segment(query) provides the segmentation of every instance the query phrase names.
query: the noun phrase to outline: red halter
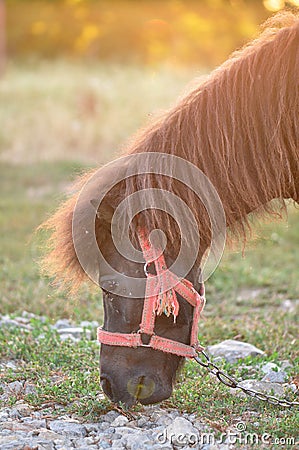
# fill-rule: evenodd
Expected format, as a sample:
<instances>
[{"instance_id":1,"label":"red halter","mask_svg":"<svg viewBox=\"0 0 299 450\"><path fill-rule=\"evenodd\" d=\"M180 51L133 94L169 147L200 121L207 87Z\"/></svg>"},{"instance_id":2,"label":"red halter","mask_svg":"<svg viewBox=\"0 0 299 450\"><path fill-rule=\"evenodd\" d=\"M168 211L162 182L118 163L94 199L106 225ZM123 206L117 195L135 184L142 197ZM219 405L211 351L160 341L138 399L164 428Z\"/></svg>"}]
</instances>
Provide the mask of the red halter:
<instances>
[{"instance_id":1,"label":"red halter","mask_svg":"<svg viewBox=\"0 0 299 450\"><path fill-rule=\"evenodd\" d=\"M152 246L149 240L145 235L145 230L139 230L138 235L139 240L145 261L145 272L147 277L142 319L138 333L129 333L131 334L111 332L98 328L98 341L103 344L110 345L131 347L135 348L140 347L148 347L165 352L171 353L179 356L192 358L197 356L197 352L204 350L197 340L199 318L205 304L204 289L204 285L201 284L200 294L195 290L191 282L185 279L180 280L176 275L167 268L164 256L162 252ZM177 299L176 292L186 300L194 307L192 328L190 338L190 345L185 344L169 339L158 336L154 333L154 328L156 315L160 315L164 313L168 316L172 313L175 320L179 312L179 304ZM150 263L154 263L156 271L156 275L147 272L147 267ZM141 336L143 333L150 336L150 340L148 344L144 344Z\"/></svg>"}]
</instances>

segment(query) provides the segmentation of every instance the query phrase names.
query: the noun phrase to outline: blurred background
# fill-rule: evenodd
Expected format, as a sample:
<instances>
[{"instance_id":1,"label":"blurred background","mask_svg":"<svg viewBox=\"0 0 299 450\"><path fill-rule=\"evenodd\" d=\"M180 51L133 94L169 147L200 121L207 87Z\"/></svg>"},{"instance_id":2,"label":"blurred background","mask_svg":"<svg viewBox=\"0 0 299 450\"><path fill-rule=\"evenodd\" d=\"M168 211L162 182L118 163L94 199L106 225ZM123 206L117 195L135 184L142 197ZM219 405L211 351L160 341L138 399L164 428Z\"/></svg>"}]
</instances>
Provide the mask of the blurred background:
<instances>
[{"instance_id":1,"label":"blurred background","mask_svg":"<svg viewBox=\"0 0 299 450\"><path fill-rule=\"evenodd\" d=\"M299 0L203 0L197 1L155 0L0 0L0 38L1 96L3 108L1 108L0 159L12 162L25 162L71 158L80 161L99 163L111 158L132 132L158 109L168 107L176 98L188 81L194 77L208 72L227 58L229 54L256 35L262 22L274 12L286 7L293 8L299 5Z\"/></svg>"},{"instance_id":2,"label":"blurred background","mask_svg":"<svg viewBox=\"0 0 299 450\"><path fill-rule=\"evenodd\" d=\"M52 212L68 190L72 180L78 172L104 163L117 155L134 132L162 109L169 108L190 84L190 80L205 75L222 62L235 50L257 34L261 23L274 13L286 7L298 9L299 0L203 0L197 1L157 0L0 0L0 227L0 313L21 311L25 309L55 317L68 316L84 318L101 317L101 307L97 294L83 293L79 302L65 301L65 296L55 292L49 285L49 281L40 275L36 261L40 252L36 238L32 238L34 229ZM284 289L283 294L291 298L298 297L298 282L291 269L297 261L292 243L298 239L298 214L291 212L292 232L288 234L286 222L267 231L270 240L263 239L250 260L242 261L240 255L229 255L218 271L219 276L212 279L209 288L218 298L227 298L227 293L235 297L237 291L253 286L276 292ZM285 255L275 267L274 254L280 255L283 243ZM268 261L264 248L269 246Z\"/></svg>"}]
</instances>

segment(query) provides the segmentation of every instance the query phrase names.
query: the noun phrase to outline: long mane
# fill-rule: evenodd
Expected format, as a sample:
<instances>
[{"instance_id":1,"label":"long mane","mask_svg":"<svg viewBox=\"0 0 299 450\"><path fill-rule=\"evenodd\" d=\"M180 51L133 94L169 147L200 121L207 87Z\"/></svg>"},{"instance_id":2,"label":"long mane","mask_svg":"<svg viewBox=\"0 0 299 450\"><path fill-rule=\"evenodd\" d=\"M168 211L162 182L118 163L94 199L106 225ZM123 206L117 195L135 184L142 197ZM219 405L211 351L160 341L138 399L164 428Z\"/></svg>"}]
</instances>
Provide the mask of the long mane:
<instances>
[{"instance_id":1,"label":"long mane","mask_svg":"<svg viewBox=\"0 0 299 450\"><path fill-rule=\"evenodd\" d=\"M173 108L139 133L126 148L125 154L158 152L181 157L197 166L210 180L216 188L224 207L227 223L233 234L245 240L250 226L247 213L257 210L261 213L274 214L278 207L269 201L276 197L283 208L285 199L296 191L296 174L299 174L298 124L299 106L299 14L284 12L276 15L265 23L260 36L235 53L209 76L207 80L192 91ZM43 226L51 230L50 245L51 250L43 262L47 272L68 283L75 289L86 276L77 259L72 240L72 215L77 198L75 194ZM171 183L168 177L141 176L126 179L120 186L118 192L112 191L107 201L114 207L118 200L142 189L147 189L150 203L152 193L148 188L153 186L180 195L188 205L196 219L200 231L205 240L203 246L210 246L210 226L209 219L191 191L184 189L179 183ZM158 228L164 231L171 242L175 242L177 231L170 218L153 209L142 216L142 223L149 229ZM99 238L104 235L103 224L99 223L95 227ZM85 175L79 184L79 188L92 176L93 172ZM152 164L148 158L148 167Z\"/></svg>"}]
</instances>

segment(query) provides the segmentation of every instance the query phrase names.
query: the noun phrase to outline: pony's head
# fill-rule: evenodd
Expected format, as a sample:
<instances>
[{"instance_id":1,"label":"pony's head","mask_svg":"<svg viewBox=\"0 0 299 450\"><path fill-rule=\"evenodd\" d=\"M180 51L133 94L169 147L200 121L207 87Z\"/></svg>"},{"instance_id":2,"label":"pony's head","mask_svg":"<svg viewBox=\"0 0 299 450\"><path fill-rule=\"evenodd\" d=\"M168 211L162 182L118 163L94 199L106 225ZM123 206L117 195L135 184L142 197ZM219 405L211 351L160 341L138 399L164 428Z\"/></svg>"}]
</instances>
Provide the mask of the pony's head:
<instances>
[{"instance_id":1,"label":"pony's head","mask_svg":"<svg viewBox=\"0 0 299 450\"><path fill-rule=\"evenodd\" d=\"M183 362L184 357L146 347L131 348L127 347L113 346L102 344L100 355L101 374L100 378L102 389L113 402L121 402L129 406L138 401L145 405L162 401L171 395L177 371ZM143 307L143 299L132 299L120 296L110 296L104 292L104 308L105 314L104 329L122 333L136 333L139 328ZM180 314L175 325L173 319L164 315L158 316L155 325L155 331L156 335L184 343L189 344L192 320L192 310L191 306L180 301Z\"/></svg>"},{"instance_id":2,"label":"pony's head","mask_svg":"<svg viewBox=\"0 0 299 450\"><path fill-rule=\"evenodd\" d=\"M112 401L131 405L138 401L144 404L155 403L167 398L171 395L176 375L184 360L185 352L195 351L189 345L197 334L197 323L199 316L194 314L196 297L201 298L194 289L203 293L203 287L200 281L198 266L194 265L190 270L180 265L175 269L178 276L187 278L190 282L187 286L191 296L191 302L179 293L164 286L165 292L160 291L153 304L148 295L153 295L162 287L158 278L157 285L153 281L159 270L149 255L149 264L129 260L119 252L113 239L111 221L104 205L104 214L98 213L97 218L99 229L97 243L103 257L100 261L98 269L99 283L103 291L104 322L103 327L99 330L101 378L101 385L104 391ZM159 260L163 258L162 271L172 266L177 255L176 246L167 245ZM166 311L167 305L156 312L156 302L168 297L170 291L175 297L177 311ZM137 249L142 253L142 245L132 238ZM155 342L154 349L151 345L154 339L161 340L162 342ZM143 249L143 258L147 258L146 254L149 250ZM168 272L168 276L177 276L172 272ZM170 310L175 304L169 304Z\"/></svg>"}]
</instances>

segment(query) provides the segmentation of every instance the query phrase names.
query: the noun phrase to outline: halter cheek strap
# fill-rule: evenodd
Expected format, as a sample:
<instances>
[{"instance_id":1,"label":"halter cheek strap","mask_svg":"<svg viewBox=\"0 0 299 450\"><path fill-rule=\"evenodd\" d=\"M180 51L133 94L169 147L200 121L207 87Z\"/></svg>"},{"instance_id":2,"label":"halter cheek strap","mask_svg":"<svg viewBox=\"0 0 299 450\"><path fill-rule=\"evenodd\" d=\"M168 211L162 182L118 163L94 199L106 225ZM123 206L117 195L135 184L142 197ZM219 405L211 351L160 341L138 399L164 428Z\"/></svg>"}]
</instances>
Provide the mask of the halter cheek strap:
<instances>
[{"instance_id":1,"label":"halter cheek strap","mask_svg":"<svg viewBox=\"0 0 299 450\"><path fill-rule=\"evenodd\" d=\"M147 347L169 353L184 357L192 358L197 356L197 352L203 350L197 339L199 319L205 304L204 289L204 285L201 283L200 294L195 290L191 282L185 279L181 279L168 269L166 265L164 256L160 249L152 246L146 234L145 230L139 230L138 237L145 261L145 273L147 277L144 303L142 317L138 333L117 333L106 331L98 327L98 341L103 344L117 346L134 347ZM176 293L177 293L189 303L193 306L193 319L189 345L159 336L154 333L154 329L156 316L164 313L168 316L172 314L175 321L179 311L179 304ZM156 275L147 272L147 268L152 263L155 265ZM145 344L142 339L143 334L147 335L150 339L149 343Z\"/></svg>"}]
</instances>

